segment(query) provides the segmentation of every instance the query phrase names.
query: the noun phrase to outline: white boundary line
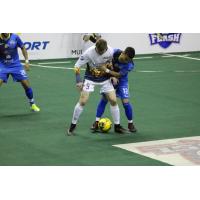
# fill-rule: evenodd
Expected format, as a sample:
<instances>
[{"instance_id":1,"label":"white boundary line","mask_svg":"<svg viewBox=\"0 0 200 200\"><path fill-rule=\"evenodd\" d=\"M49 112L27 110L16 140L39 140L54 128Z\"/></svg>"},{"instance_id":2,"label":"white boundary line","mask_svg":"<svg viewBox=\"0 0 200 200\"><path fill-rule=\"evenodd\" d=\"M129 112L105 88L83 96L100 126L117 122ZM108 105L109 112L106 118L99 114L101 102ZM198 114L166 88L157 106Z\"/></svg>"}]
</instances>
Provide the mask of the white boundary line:
<instances>
[{"instance_id":1,"label":"white boundary line","mask_svg":"<svg viewBox=\"0 0 200 200\"><path fill-rule=\"evenodd\" d=\"M57 61L53 62L39 62L38 64L44 65L42 64L46 65L47 63L47 65L58 64L69 64L73 62L70 61ZM134 58L134 60L147 59L151 59L154 57L139 57L137 58L138 57Z\"/></svg>"},{"instance_id":2,"label":"white boundary line","mask_svg":"<svg viewBox=\"0 0 200 200\"><path fill-rule=\"evenodd\" d=\"M72 70L75 68L73 68L59 67L53 66L48 66L37 64L31 64L29 65L34 66L42 68L56 69ZM82 69L80 70L84 70L86 69Z\"/></svg>"},{"instance_id":3,"label":"white boundary line","mask_svg":"<svg viewBox=\"0 0 200 200\"><path fill-rule=\"evenodd\" d=\"M200 61L200 58L197 58L189 57L186 55L187 56L183 55L178 55L166 53L164 53L160 55L167 55L173 57L186 58L184 59L196 60Z\"/></svg>"},{"instance_id":4,"label":"white boundary line","mask_svg":"<svg viewBox=\"0 0 200 200\"><path fill-rule=\"evenodd\" d=\"M173 55L167 55L165 54L161 57L166 58L170 58L175 56ZM191 55L189 54L185 54L181 56L186 56L187 57Z\"/></svg>"},{"instance_id":5,"label":"white boundary line","mask_svg":"<svg viewBox=\"0 0 200 200\"><path fill-rule=\"evenodd\" d=\"M48 65L51 64L49 65L54 64L69 64L73 62L70 61L60 61L56 62L42 62L37 64L46 64Z\"/></svg>"},{"instance_id":6,"label":"white boundary line","mask_svg":"<svg viewBox=\"0 0 200 200\"><path fill-rule=\"evenodd\" d=\"M137 58L138 57L134 58L134 60L145 59L152 59L154 57L139 57Z\"/></svg>"},{"instance_id":7,"label":"white boundary line","mask_svg":"<svg viewBox=\"0 0 200 200\"><path fill-rule=\"evenodd\" d=\"M44 65L45 64L60 64L58 63L66 64L64 63L68 64L72 62L70 61L59 61L57 62L46 62L35 64L29 64L32 66L40 67L40 68L57 69L72 70L75 68L64 67L60 67ZM198 70L193 70L187 71L181 70L169 71L165 71L157 70L159 71L151 70L137 70L134 72L145 73L162 73L167 72L184 73L199 73L200 71ZM161 57L175 57L187 59L196 60L200 61L200 58L197 58L189 57L190 54L179 55L167 53L158 53L164 56ZM140 57L134 59L152 59L153 57L148 56L146 57ZM80 70L85 71L85 69L83 68Z\"/></svg>"},{"instance_id":8,"label":"white boundary line","mask_svg":"<svg viewBox=\"0 0 200 200\"><path fill-rule=\"evenodd\" d=\"M168 72L183 73L200 73L200 70L183 71L182 70L170 71L163 71L157 70L159 71L149 70L137 70L134 72L145 73L163 73ZM36 64L31 64L29 65L42 68L53 69L60 69L69 70L73 70L74 68L59 67L53 66L47 66ZM85 71L85 69L83 68L80 70Z\"/></svg>"}]
</instances>

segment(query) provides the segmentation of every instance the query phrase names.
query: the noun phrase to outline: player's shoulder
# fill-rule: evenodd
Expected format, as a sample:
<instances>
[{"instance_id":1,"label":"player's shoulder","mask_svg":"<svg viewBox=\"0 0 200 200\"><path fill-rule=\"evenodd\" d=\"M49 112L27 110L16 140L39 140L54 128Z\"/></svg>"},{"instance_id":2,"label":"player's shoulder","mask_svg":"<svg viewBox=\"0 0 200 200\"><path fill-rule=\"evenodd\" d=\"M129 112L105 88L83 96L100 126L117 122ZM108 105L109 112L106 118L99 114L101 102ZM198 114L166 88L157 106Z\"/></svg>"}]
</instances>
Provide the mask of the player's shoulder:
<instances>
[{"instance_id":1,"label":"player's shoulder","mask_svg":"<svg viewBox=\"0 0 200 200\"><path fill-rule=\"evenodd\" d=\"M115 56L113 57L118 57L122 52L122 50L117 48L115 48L114 51L113 55Z\"/></svg>"},{"instance_id":2,"label":"player's shoulder","mask_svg":"<svg viewBox=\"0 0 200 200\"><path fill-rule=\"evenodd\" d=\"M107 52L112 53L113 55L114 51L114 47L113 49L109 44L108 47Z\"/></svg>"},{"instance_id":3,"label":"player's shoulder","mask_svg":"<svg viewBox=\"0 0 200 200\"><path fill-rule=\"evenodd\" d=\"M90 54L94 52L95 52L95 45L92 46L87 49L86 50L84 53L85 54Z\"/></svg>"},{"instance_id":4,"label":"player's shoulder","mask_svg":"<svg viewBox=\"0 0 200 200\"><path fill-rule=\"evenodd\" d=\"M129 62L127 66L129 71L131 71L134 67L134 62L132 61L130 62Z\"/></svg>"},{"instance_id":5,"label":"player's shoulder","mask_svg":"<svg viewBox=\"0 0 200 200\"><path fill-rule=\"evenodd\" d=\"M19 35L18 35L14 33L12 33L11 36L12 39L16 40L20 38Z\"/></svg>"},{"instance_id":6,"label":"player's shoulder","mask_svg":"<svg viewBox=\"0 0 200 200\"><path fill-rule=\"evenodd\" d=\"M10 37L15 38L19 37L17 34L13 33L12 32Z\"/></svg>"}]
</instances>

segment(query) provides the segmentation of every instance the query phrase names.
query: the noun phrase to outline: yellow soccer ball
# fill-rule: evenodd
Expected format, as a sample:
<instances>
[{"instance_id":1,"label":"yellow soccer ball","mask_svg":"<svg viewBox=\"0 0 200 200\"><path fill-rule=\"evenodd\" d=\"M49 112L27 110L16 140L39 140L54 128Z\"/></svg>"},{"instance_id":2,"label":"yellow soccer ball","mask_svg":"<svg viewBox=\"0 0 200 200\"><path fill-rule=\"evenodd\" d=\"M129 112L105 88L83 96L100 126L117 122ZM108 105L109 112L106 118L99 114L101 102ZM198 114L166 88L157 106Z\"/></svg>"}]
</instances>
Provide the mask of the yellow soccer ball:
<instances>
[{"instance_id":1,"label":"yellow soccer ball","mask_svg":"<svg viewBox=\"0 0 200 200\"><path fill-rule=\"evenodd\" d=\"M108 133L112 126L112 123L110 119L108 118L101 118L99 121L98 126L101 132L106 133Z\"/></svg>"}]
</instances>

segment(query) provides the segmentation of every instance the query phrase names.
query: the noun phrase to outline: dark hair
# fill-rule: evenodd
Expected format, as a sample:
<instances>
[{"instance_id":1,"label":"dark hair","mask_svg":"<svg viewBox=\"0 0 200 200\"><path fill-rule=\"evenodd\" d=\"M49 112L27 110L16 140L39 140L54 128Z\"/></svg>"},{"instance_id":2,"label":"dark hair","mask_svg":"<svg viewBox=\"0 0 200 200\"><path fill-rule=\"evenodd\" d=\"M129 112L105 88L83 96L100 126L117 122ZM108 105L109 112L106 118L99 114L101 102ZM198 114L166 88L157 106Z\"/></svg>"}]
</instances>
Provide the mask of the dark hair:
<instances>
[{"instance_id":1,"label":"dark hair","mask_svg":"<svg viewBox=\"0 0 200 200\"><path fill-rule=\"evenodd\" d=\"M97 40L96 45L97 50L103 51L103 50L107 49L107 44L106 40L102 39L98 39L100 40Z\"/></svg>"},{"instance_id":2,"label":"dark hair","mask_svg":"<svg viewBox=\"0 0 200 200\"><path fill-rule=\"evenodd\" d=\"M135 55L135 49L132 47L127 47L124 52L126 54L130 57L129 58L133 59Z\"/></svg>"}]
</instances>

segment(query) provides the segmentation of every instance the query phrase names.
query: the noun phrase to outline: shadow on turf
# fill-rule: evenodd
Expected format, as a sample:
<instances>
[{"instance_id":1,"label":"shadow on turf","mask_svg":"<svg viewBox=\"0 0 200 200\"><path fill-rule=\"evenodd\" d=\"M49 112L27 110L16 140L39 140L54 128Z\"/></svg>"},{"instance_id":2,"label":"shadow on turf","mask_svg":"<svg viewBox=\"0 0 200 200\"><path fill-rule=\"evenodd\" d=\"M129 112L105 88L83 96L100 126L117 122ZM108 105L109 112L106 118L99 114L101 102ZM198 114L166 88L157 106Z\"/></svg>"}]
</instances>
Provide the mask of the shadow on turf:
<instances>
[{"instance_id":1,"label":"shadow on turf","mask_svg":"<svg viewBox=\"0 0 200 200\"><path fill-rule=\"evenodd\" d=\"M21 119L33 116L37 113L29 112L31 113L24 113L14 114L4 115L0 115L0 118L16 118Z\"/></svg>"}]
</instances>

